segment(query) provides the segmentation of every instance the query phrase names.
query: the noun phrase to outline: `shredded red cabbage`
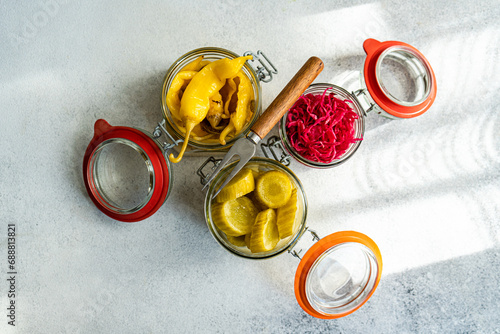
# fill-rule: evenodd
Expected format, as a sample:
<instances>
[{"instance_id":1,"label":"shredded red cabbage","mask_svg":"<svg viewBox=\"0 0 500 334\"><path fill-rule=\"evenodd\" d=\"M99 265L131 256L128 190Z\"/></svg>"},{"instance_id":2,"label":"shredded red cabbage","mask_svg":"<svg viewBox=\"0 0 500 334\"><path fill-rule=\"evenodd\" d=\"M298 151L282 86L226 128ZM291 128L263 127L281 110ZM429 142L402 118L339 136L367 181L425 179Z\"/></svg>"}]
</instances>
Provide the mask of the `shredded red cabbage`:
<instances>
[{"instance_id":1,"label":"shredded red cabbage","mask_svg":"<svg viewBox=\"0 0 500 334\"><path fill-rule=\"evenodd\" d=\"M342 157L349 147L352 144L364 138L355 138L355 122L359 117L347 103L353 101L337 99L333 93L327 94L328 88L321 95L307 94L300 97L291 109L289 110L285 124L289 141L297 153L304 158L311 161L323 163L330 163L334 160Z\"/></svg>"}]
</instances>

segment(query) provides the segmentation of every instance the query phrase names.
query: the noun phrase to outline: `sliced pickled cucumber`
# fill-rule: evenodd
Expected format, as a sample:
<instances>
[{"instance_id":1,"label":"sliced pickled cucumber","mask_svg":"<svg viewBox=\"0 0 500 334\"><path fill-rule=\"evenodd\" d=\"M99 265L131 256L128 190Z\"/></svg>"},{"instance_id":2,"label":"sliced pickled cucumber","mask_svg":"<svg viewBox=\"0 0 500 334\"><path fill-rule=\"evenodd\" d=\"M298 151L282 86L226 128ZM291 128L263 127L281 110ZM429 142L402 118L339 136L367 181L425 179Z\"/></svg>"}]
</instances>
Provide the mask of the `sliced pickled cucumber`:
<instances>
[{"instance_id":1,"label":"sliced pickled cucumber","mask_svg":"<svg viewBox=\"0 0 500 334\"><path fill-rule=\"evenodd\" d=\"M254 191L244 195L247 197L251 200L259 211L263 211L267 209L269 209L269 207L268 207L256 199L255 191Z\"/></svg>"},{"instance_id":2,"label":"sliced pickled cucumber","mask_svg":"<svg viewBox=\"0 0 500 334\"><path fill-rule=\"evenodd\" d=\"M255 189L255 183L252 170L244 168L234 176L231 180L220 192L215 199L218 203L229 201L245 195L251 192Z\"/></svg>"},{"instance_id":3,"label":"sliced pickled cucumber","mask_svg":"<svg viewBox=\"0 0 500 334\"><path fill-rule=\"evenodd\" d=\"M272 209L268 209L260 212L255 219L255 222L251 232L250 243L250 249L252 253L264 252L269 251L274 249L280 239L279 234L276 223L276 211Z\"/></svg>"},{"instance_id":4,"label":"sliced pickled cucumber","mask_svg":"<svg viewBox=\"0 0 500 334\"><path fill-rule=\"evenodd\" d=\"M278 208L283 206L287 203L291 196L292 186L290 179L284 172L273 170L274 171L269 171L261 175L256 182L255 191L256 199L262 204L269 208Z\"/></svg>"},{"instance_id":5,"label":"sliced pickled cucumber","mask_svg":"<svg viewBox=\"0 0 500 334\"><path fill-rule=\"evenodd\" d=\"M238 247L244 247L246 246L245 239L246 235L238 236L237 237L226 235L228 241L232 244Z\"/></svg>"},{"instance_id":6,"label":"sliced pickled cucumber","mask_svg":"<svg viewBox=\"0 0 500 334\"><path fill-rule=\"evenodd\" d=\"M252 168L251 170L253 174L254 180L257 180L260 175L260 172L259 171Z\"/></svg>"},{"instance_id":7,"label":"sliced pickled cucumber","mask_svg":"<svg viewBox=\"0 0 500 334\"><path fill-rule=\"evenodd\" d=\"M249 233L245 235L245 245L248 246L246 247L250 249L251 233Z\"/></svg>"},{"instance_id":8,"label":"sliced pickled cucumber","mask_svg":"<svg viewBox=\"0 0 500 334\"><path fill-rule=\"evenodd\" d=\"M251 232L255 219L259 211L257 209L250 199L244 196L221 203L215 203L212 207L212 220L217 227L228 236L241 236Z\"/></svg>"},{"instance_id":9,"label":"sliced pickled cucumber","mask_svg":"<svg viewBox=\"0 0 500 334\"><path fill-rule=\"evenodd\" d=\"M293 235L296 229L296 221L298 202L297 194L297 190L293 188L291 196L288 202L284 206L277 209L277 226L279 233L280 238L282 239Z\"/></svg>"}]
</instances>

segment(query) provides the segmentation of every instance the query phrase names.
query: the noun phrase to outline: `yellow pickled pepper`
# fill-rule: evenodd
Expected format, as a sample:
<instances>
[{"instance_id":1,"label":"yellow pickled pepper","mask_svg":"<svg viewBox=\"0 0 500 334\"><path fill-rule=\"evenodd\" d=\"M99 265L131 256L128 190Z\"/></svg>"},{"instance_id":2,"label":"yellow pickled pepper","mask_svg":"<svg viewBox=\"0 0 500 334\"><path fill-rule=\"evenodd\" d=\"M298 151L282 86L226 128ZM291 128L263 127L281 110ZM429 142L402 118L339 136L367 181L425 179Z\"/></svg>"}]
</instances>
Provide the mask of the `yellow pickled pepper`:
<instances>
[{"instance_id":1,"label":"yellow pickled pepper","mask_svg":"<svg viewBox=\"0 0 500 334\"><path fill-rule=\"evenodd\" d=\"M185 89L191 80L198 72L191 70L183 70L176 74L167 92L166 101L167 106L171 113L174 118L180 119L179 113L181 104L181 100L178 94L184 89Z\"/></svg>"},{"instance_id":2,"label":"yellow pickled pepper","mask_svg":"<svg viewBox=\"0 0 500 334\"><path fill-rule=\"evenodd\" d=\"M187 86L181 99L181 104L179 112L180 118L184 124L186 130L184 142L179 155L175 158L173 154L169 155L170 162L176 163L181 160L187 146L191 132L196 125L203 121L207 114L210 107L211 98L218 93L225 83L226 79L236 76L247 60L252 59L251 55L232 59L224 58L210 63L203 67L191 80Z\"/></svg>"},{"instance_id":3,"label":"yellow pickled pepper","mask_svg":"<svg viewBox=\"0 0 500 334\"><path fill-rule=\"evenodd\" d=\"M230 121L227 127L221 132L219 140L222 145L226 144L225 138L233 131L236 133L240 132L245 124L248 116L251 111L249 109L251 101L254 99L253 90L252 84L246 75L240 70L238 74L239 82L238 86L237 99L236 111L230 115Z\"/></svg>"},{"instance_id":4,"label":"yellow pickled pepper","mask_svg":"<svg viewBox=\"0 0 500 334\"><path fill-rule=\"evenodd\" d=\"M181 70L182 71L198 71L203 67L209 63L209 61L203 61L204 56L202 55L201 55L191 62L184 66Z\"/></svg>"},{"instance_id":5,"label":"yellow pickled pepper","mask_svg":"<svg viewBox=\"0 0 500 334\"><path fill-rule=\"evenodd\" d=\"M166 101L167 106L171 113L173 117L180 120L179 114L180 106L180 92L186 88L190 81L199 70L209 62L203 60L204 56L202 55L194 60L183 67L176 75L173 79L167 92Z\"/></svg>"},{"instance_id":6,"label":"yellow pickled pepper","mask_svg":"<svg viewBox=\"0 0 500 334\"><path fill-rule=\"evenodd\" d=\"M236 91L237 90L237 86L235 82L234 83L234 78L227 78L226 83L223 87L220 92L222 96L224 102L224 106L223 111L224 111L223 118L230 118L231 113L229 109L233 95Z\"/></svg>"},{"instance_id":7,"label":"yellow pickled pepper","mask_svg":"<svg viewBox=\"0 0 500 334\"><path fill-rule=\"evenodd\" d=\"M218 92L211 98L210 103L210 107L206 117L207 121L209 122L213 129L217 129L217 128L219 124L222 119L224 111L223 106L222 97L220 93Z\"/></svg>"}]
</instances>

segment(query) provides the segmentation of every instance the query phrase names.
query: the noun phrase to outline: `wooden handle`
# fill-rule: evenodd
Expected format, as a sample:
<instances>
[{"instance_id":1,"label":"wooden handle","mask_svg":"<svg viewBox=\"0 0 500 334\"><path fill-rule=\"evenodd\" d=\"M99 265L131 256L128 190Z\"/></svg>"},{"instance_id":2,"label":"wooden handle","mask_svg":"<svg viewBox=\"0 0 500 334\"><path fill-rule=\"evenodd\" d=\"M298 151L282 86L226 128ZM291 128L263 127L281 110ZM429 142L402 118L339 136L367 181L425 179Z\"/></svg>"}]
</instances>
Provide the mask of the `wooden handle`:
<instances>
[{"instance_id":1,"label":"wooden handle","mask_svg":"<svg viewBox=\"0 0 500 334\"><path fill-rule=\"evenodd\" d=\"M323 70L324 66L322 60L317 57L311 57L306 62L269 106L252 127L251 130L262 139L265 137L274 126L293 105L319 74Z\"/></svg>"}]
</instances>

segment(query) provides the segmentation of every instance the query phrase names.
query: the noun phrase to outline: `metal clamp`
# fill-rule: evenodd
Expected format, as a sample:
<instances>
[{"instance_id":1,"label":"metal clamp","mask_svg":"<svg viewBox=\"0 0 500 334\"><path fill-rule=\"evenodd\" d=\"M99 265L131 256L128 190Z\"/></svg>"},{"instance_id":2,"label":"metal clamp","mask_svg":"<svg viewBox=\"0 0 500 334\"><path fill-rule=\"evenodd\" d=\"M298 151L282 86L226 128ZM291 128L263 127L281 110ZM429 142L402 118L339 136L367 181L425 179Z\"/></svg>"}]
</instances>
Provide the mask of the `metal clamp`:
<instances>
[{"instance_id":1,"label":"metal clamp","mask_svg":"<svg viewBox=\"0 0 500 334\"><path fill-rule=\"evenodd\" d=\"M291 161L290 156L286 152L280 139L276 136L272 136L265 143L261 143L261 148L264 155L268 158L272 158L286 166L289 166ZM278 153L280 154L278 158Z\"/></svg>"},{"instance_id":2,"label":"metal clamp","mask_svg":"<svg viewBox=\"0 0 500 334\"><path fill-rule=\"evenodd\" d=\"M219 165L221 163L222 159L215 159L215 158L211 156L199 167L196 173L200 178L200 181L202 185L206 185L211 175L214 171ZM209 174L205 174L204 175L203 170L207 164L212 163L213 165L210 170L211 171Z\"/></svg>"},{"instance_id":3,"label":"metal clamp","mask_svg":"<svg viewBox=\"0 0 500 334\"><path fill-rule=\"evenodd\" d=\"M262 51L258 50L256 55L250 51L245 52L244 55L245 56L251 55L253 58L249 63L256 72L260 81L268 83L272 80L273 74L278 74L278 70L276 68ZM257 67L254 67L253 63L257 63Z\"/></svg>"},{"instance_id":4,"label":"metal clamp","mask_svg":"<svg viewBox=\"0 0 500 334\"><path fill-rule=\"evenodd\" d=\"M313 230L306 227L303 233L298 237L296 242L289 248L288 253L295 257L299 258L298 259L302 260L301 254L303 251L303 249L302 248L297 251L295 250L294 249L297 243L303 236L306 232L307 232L311 233L312 237L311 241L314 242L316 242L320 240L320 238L317 233Z\"/></svg>"},{"instance_id":5,"label":"metal clamp","mask_svg":"<svg viewBox=\"0 0 500 334\"><path fill-rule=\"evenodd\" d=\"M165 157L167 157L167 153L169 150L183 142L184 140L181 139L175 140L170 133L166 130L165 125L165 119L163 119L161 123L160 121L157 126L155 128L153 132L153 138L158 140L162 135L162 134L166 136L170 141L171 142L164 141L162 144L163 154L164 152Z\"/></svg>"},{"instance_id":6,"label":"metal clamp","mask_svg":"<svg viewBox=\"0 0 500 334\"><path fill-rule=\"evenodd\" d=\"M366 89L362 88L351 93L356 100L360 106L362 106L362 110L365 116L371 111L372 111L375 106L375 104L370 102L367 102L369 100L367 94L368 93ZM370 106L366 109L365 107L367 106L362 105L362 104L360 100L357 98L361 96L362 94L364 97L364 101Z\"/></svg>"}]
</instances>

